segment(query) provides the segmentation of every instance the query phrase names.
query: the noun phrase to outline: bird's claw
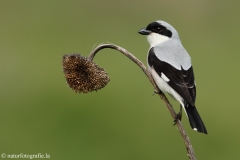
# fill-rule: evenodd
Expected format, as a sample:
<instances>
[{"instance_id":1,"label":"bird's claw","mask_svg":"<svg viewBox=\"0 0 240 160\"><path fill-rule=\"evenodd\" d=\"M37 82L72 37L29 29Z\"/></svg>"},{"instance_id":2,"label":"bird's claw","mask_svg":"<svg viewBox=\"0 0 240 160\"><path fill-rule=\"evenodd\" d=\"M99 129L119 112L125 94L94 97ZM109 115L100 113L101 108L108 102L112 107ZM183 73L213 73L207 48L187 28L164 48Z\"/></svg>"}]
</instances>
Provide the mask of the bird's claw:
<instances>
[{"instance_id":1,"label":"bird's claw","mask_svg":"<svg viewBox=\"0 0 240 160\"><path fill-rule=\"evenodd\" d=\"M156 90L155 89L152 95L152 96L156 94L160 94L160 92Z\"/></svg>"},{"instance_id":2,"label":"bird's claw","mask_svg":"<svg viewBox=\"0 0 240 160\"><path fill-rule=\"evenodd\" d=\"M180 120L182 120L182 113L180 111L176 116L174 120L174 122L173 126L177 124L178 120L182 121Z\"/></svg>"}]
</instances>

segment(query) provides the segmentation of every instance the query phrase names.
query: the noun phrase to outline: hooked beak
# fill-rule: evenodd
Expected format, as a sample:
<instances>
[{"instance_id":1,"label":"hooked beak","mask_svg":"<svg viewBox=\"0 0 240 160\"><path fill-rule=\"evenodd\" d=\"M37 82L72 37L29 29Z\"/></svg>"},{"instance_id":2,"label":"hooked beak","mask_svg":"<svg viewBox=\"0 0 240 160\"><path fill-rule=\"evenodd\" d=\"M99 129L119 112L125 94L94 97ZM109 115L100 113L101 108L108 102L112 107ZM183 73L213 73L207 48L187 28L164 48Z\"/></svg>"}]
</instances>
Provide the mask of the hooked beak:
<instances>
[{"instance_id":1,"label":"hooked beak","mask_svg":"<svg viewBox=\"0 0 240 160\"><path fill-rule=\"evenodd\" d=\"M140 30L139 29L138 33L144 35L148 35L152 32L150 31L145 28L144 28Z\"/></svg>"}]
</instances>

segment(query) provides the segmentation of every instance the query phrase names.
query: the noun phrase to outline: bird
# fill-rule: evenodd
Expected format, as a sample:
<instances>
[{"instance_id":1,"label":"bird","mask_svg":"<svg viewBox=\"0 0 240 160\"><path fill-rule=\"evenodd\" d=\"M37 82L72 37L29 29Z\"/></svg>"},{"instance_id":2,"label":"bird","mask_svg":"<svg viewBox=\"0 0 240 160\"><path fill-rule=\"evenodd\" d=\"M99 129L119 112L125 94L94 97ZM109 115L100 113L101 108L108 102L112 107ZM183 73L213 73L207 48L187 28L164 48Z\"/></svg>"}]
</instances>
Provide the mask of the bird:
<instances>
[{"instance_id":1,"label":"bird","mask_svg":"<svg viewBox=\"0 0 240 160\"><path fill-rule=\"evenodd\" d=\"M191 58L186 50L183 46L180 39L179 35L176 29L168 23L162 20L158 20L150 23L146 27L139 30L138 33L146 36L150 46L147 57L147 67L159 89L163 92L168 94L180 103L180 111L177 115L175 121L175 125L177 121L182 119L182 108L183 108L189 120L192 129L201 133L207 134L207 130L199 114L195 105L196 95L196 85L193 68L191 62Z\"/></svg>"}]
</instances>

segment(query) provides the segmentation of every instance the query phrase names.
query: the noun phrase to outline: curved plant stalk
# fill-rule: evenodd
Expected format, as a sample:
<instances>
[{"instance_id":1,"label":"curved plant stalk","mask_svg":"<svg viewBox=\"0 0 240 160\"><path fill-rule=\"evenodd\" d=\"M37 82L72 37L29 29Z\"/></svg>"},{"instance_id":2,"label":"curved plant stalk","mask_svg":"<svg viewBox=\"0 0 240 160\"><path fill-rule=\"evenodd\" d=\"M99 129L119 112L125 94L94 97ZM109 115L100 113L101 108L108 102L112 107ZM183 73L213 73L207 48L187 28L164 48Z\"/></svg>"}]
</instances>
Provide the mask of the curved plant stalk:
<instances>
[{"instance_id":1,"label":"curved plant stalk","mask_svg":"<svg viewBox=\"0 0 240 160\"><path fill-rule=\"evenodd\" d=\"M168 109L171 115L174 120L177 115L172 106L169 102L166 96L160 91L152 77L150 73L141 61L139 60L132 54L125 49L121 47L114 44L100 44L89 54L88 59L88 60L92 61L94 57L99 51L103 49L108 48L114 49L122 53L130 59L140 67L147 77L153 86L155 90L155 91L163 101ZM185 130L184 129L182 124L180 120L177 120L176 124L184 142L186 147L189 159L194 160L196 160L196 157L192 146L189 138Z\"/></svg>"}]
</instances>

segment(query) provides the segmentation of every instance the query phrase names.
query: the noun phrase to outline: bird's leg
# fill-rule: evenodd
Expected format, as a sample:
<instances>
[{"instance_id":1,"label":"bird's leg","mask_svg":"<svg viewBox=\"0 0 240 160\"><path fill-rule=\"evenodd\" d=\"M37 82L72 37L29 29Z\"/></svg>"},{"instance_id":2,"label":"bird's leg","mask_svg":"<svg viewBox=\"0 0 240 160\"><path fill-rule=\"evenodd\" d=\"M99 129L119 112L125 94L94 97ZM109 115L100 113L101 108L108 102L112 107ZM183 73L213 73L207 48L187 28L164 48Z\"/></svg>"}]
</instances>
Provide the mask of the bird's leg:
<instances>
[{"instance_id":1,"label":"bird's leg","mask_svg":"<svg viewBox=\"0 0 240 160\"><path fill-rule=\"evenodd\" d=\"M177 114L175 118L174 123L173 125L177 125L176 124L179 119L181 122L182 116L182 105L180 105L180 110L178 114Z\"/></svg>"}]
</instances>

